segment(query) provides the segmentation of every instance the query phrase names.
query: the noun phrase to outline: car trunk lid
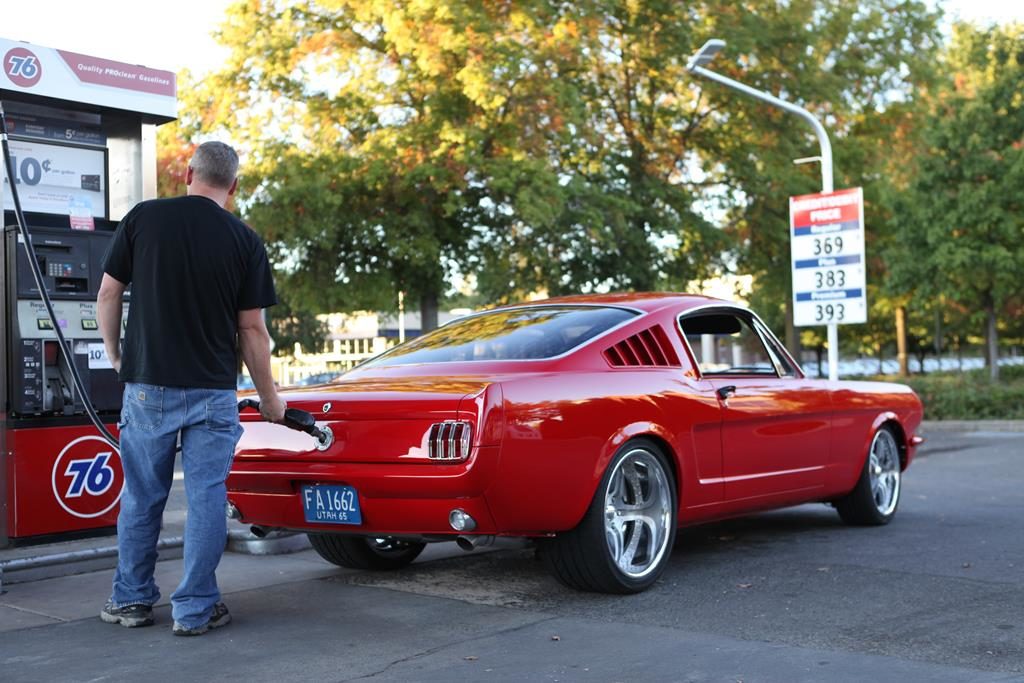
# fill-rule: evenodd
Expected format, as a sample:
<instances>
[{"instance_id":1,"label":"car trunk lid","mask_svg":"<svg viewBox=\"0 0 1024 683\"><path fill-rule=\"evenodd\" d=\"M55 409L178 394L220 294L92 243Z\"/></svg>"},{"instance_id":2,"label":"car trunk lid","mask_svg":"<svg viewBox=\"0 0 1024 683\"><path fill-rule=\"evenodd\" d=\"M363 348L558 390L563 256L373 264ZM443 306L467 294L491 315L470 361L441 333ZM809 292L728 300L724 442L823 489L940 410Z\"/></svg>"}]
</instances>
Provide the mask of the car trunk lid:
<instances>
[{"instance_id":1,"label":"car trunk lid","mask_svg":"<svg viewBox=\"0 0 1024 683\"><path fill-rule=\"evenodd\" d=\"M474 428L481 413L480 397L486 395L487 381L445 377L406 377L402 378L369 378L337 382L329 385L283 391L282 395L291 407L311 412L319 426L330 428L334 442L325 450L317 450L314 437L279 425L266 423L252 410L242 415L244 433L238 445L236 459L252 461L293 461L375 463L422 463L430 461L430 436L439 432L435 425L462 421Z\"/></svg>"}]
</instances>

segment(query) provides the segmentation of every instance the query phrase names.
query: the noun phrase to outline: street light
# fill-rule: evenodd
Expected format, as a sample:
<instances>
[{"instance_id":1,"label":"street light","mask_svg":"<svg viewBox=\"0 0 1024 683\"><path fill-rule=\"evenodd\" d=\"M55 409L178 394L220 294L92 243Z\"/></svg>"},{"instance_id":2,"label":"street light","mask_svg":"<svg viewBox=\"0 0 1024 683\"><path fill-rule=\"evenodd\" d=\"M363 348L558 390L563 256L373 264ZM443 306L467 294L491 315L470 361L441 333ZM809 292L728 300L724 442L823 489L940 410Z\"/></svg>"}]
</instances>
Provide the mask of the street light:
<instances>
[{"instance_id":1,"label":"street light","mask_svg":"<svg viewBox=\"0 0 1024 683\"><path fill-rule=\"evenodd\" d=\"M766 92L758 90L732 79L709 70L705 67L726 45L725 41L718 39L712 39L707 41L687 63L686 68L690 72L739 91L747 95L766 102L800 117L811 125L818 139L820 147L822 193L830 193L834 191L832 156L831 144L823 125L807 110ZM827 325L828 335L828 348L829 380L838 380L838 326L835 322Z\"/></svg>"}]
</instances>

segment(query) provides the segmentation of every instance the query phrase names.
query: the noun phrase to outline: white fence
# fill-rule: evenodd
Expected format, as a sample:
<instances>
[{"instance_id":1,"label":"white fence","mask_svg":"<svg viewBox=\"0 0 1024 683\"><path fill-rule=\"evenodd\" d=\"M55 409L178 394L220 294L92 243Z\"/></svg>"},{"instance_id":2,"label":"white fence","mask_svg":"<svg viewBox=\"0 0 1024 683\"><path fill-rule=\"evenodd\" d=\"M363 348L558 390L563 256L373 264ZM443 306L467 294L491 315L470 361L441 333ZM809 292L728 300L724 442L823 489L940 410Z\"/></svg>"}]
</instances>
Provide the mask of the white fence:
<instances>
[{"instance_id":1,"label":"white fence","mask_svg":"<svg viewBox=\"0 0 1024 683\"><path fill-rule=\"evenodd\" d=\"M305 353L297 343L292 358L274 358L273 363L273 375L279 386L283 387L325 381L350 369L360 363L381 353L397 343L397 340L380 337L373 338L333 340L328 351L319 353Z\"/></svg>"}]
</instances>

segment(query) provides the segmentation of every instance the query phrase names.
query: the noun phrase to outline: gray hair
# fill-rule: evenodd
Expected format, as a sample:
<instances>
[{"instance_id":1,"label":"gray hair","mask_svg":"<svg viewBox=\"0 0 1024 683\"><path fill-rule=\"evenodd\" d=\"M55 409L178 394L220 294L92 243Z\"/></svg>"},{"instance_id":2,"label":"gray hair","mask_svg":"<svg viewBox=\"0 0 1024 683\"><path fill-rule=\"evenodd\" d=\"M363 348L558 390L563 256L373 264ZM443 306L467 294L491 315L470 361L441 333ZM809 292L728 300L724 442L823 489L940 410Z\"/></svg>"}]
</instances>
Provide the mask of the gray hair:
<instances>
[{"instance_id":1,"label":"gray hair","mask_svg":"<svg viewBox=\"0 0 1024 683\"><path fill-rule=\"evenodd\" d=\"M236 179L239 163L238 155L232 147L222 142L212 141L203 143L197 148L192 158L190 165L197 179L201 182L220 189L229 189Z\"/></svg>"}]
</instances>

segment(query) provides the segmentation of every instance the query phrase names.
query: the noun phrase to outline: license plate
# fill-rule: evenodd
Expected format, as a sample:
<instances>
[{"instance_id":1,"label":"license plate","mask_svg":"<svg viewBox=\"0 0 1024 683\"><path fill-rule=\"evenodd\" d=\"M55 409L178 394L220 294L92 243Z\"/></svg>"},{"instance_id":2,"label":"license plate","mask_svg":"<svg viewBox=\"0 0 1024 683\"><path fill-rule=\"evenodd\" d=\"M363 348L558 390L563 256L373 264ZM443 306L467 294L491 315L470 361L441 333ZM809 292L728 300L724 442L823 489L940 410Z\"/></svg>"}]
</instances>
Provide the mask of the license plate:
<instances>
[{"instance_id":1,"label":"license plate","mask_svg":"<svg viewBox=\"0 0 1024 683\"><path fill-rule=\"evenodd\" d=\"M361 524L361 515L357 492L353 487L340 485L314 485L302 487L301 494L305 518L306 522L355 525Z\"/></svg>"}]
</instances>

